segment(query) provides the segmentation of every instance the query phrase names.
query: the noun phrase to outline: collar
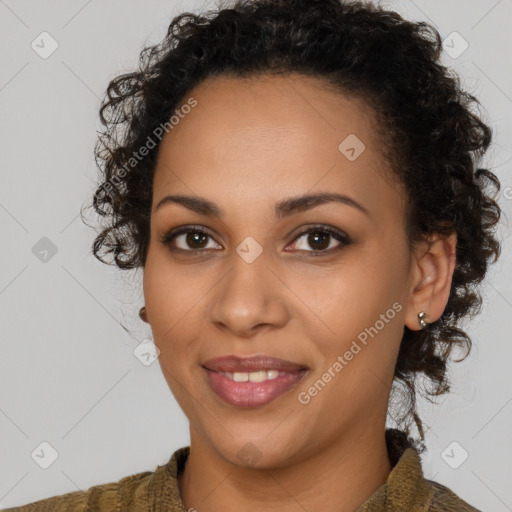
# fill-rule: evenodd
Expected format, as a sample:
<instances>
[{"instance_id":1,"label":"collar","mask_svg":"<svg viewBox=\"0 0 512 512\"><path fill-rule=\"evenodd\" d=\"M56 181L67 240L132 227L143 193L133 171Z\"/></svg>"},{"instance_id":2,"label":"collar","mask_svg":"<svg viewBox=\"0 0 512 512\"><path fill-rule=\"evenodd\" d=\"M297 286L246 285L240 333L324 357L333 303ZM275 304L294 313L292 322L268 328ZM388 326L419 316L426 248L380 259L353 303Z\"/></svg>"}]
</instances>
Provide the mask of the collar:
<instances>
[{"instance_id":1,"label":"collar","mask_svg":"<svg viewBox=\"0 0 512 512\"><path fill-rule=\"evenodd\" d=\"M432 499L431 490L423 475L420 458L418 453L414 448L410 447L405 449L387 477L386 482L373 493L355 512L421 512L428 511Z\"/></svg>"}]
</instances>

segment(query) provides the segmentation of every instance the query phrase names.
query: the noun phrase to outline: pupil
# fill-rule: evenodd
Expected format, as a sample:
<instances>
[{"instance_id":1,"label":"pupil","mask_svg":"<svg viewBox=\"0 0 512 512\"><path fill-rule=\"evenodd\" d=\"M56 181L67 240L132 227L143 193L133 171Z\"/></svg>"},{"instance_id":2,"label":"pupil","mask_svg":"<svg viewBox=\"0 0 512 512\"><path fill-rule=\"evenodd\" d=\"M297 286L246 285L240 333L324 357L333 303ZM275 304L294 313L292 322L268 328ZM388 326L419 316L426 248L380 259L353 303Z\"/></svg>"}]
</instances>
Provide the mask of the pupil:
<instances>
[{"instance_id":1,"label":"pupil","mask_svg":"<svg viewBox=\"0 0 512 512\"><path fill-rule=\"evenodd\" d=\"M206 237L206 235L199 233L189 233L187 236L187 244L194 246L195 243L197 243L199 237L200 240L201 238L205 239ZM200 245L201 245L200 241L199 244Z\"/></svg>"},{"instance_id":2,"label":"pupil","mask_svg":"<svg viewBox=\"0 0 512 512\"><path fill-rule=\"evenodd\" d=\"M324 239L324 244L320 243L320 249L324 248L328 246L328 243L325 243L328 238L331 235L316 233L312 233L309 238L310 238L309 242L310 244L312 240L312 245L318 244L316 240L319 238Z\"/></svg>"}]
</instances>

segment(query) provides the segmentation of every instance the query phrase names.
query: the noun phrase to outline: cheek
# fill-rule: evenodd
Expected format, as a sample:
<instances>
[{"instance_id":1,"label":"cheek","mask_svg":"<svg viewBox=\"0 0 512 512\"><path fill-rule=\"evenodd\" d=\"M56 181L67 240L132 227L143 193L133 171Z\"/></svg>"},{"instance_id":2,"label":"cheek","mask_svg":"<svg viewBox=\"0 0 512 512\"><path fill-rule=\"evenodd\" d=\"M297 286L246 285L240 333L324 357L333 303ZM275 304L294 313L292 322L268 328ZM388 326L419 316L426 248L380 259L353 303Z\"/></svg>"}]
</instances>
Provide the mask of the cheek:
<instances>
[{"instance_id":1,"label":"cheek","mask_svg":"<svg viewBox=\"0 0 512 512\"><path fill-rule=\"evenodd\" d=\"M342 264L319 271L288 276L293 292L300 301L295 301L304 313L304 320L312 331L314 340L323 345L321 352L329 352L329 345L341 350L345 344L379 320L381 314L385 314L400 297L399 266L393 258L375 258L371 250L354 252L354 258L344 260ZM396 306L387 316L396 316Z\"/></svg>"},{"instance_id":2,"label":"cheek","mask_svg":"<svg viewBox=\"0 0 512 512\"><path fill-rule=\"evenodd\" d=\"M337 400L336 396L343 395L346 399L359 401L362 396L369 398L387 389L383 382L388 382L392 375L403 331L402 315L405 310L401 292L405 261L398 261L403 255L389 253L366 246L365 251L358 251L357 257L322 277L318 275L316 279L305 278L294 290L303 297L307 297L307 305L314 315L308 313L308 321L304 324L307 338L313 340L318 355L315 379L324 376L333 392L327 400ZM336 377L324 374L330 370ZM338 356L344 358L340 363ZM334 367L337 360L339 364Z\"/></svg>"},{"instance_id":3,"label":"cheek","mask_svg":"<svg viewBox=\"0 0 512 512\"><path fill-rule=\"evenodd\" d=\"M163 263L159 267L153 259L146 266L144 277L144 293L147 307L150 312L151 328L154 342L159 351L158 361L163 375L175 399L187 415L194 414L190 407L190 395L187 391L191 386L191 379L195 379L198 375L192 373L191 363L197 361L197 354L194 353L195 347L189 345L188 340L200 338L198 332L200 325L196 320L197 308L201 306L200 297L205 294L201 292L199 278L195 283Z\"/></svg>"},{"instance_id":4,"label":"cheek","mask_svg":"<svg viewBox=\"0 0 512 512\"><path fill-rule=\"evenodd\" d=\"M147 258L143 281L145 303L150 315L151 324L154 335L162 342L179 327L183 327L186 322L180 322L191 313L208 291L208 285L197 274L172 264L164 256Z\"/></svg>"}]
</instances>

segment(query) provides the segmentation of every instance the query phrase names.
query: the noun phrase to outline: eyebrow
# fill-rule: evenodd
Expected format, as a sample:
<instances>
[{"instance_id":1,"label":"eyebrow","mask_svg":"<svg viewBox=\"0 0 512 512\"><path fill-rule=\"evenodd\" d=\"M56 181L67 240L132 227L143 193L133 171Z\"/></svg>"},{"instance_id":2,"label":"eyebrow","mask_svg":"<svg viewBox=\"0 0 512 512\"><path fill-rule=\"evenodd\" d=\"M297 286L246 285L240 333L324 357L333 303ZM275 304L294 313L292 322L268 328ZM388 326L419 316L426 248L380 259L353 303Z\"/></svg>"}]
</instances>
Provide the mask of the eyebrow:
<instances>
[{"instance_id":1,"label":"eyebrow","mask_svg":"<svg viewBox=\"0 0 512 512\"><path fill-rule=\"evenodd\" d=\"M309 210L320 205L332 202L335 202L354 207L370 217L370 212L362 205L354 199L346 195L334 193L317 193L287 198L277 203L274 208L274 215L279 219L298 213ZM211 216L218 218L224 218L224 211L216 204L204 198L195 196L175 195L168 195L160 200L153 210L154 213L167 204L179 204L190 210L202 215Z\"/></svg>"}]
</instances>

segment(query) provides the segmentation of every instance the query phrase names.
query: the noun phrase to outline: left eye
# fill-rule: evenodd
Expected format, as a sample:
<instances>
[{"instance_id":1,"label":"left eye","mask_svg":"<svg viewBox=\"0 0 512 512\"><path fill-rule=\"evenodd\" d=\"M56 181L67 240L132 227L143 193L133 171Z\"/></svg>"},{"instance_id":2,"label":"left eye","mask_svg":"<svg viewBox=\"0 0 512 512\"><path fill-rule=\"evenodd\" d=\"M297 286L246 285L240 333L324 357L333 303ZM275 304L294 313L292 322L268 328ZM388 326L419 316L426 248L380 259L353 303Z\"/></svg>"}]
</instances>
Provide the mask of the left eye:
<instances>
[{"instance_id":1,"label":"left eye","mask_svg":"<svg viewBox=\"0 0 512 512\"><path fill-rule=\"evenodd\" d=\"M336 250L344 246L349 245L350 241L349 237L342 233L327 227L318 227L316 228L310 228L299 235L295 240L299 240L307 235L306 243L311 247L315 247L313 251L308 251L306 248L306 252L320 253L331 252L331 250ZM329 239L333 242L333 238L340 243L333 249L331 244L328 243Z\"/></svg>"}]
</instances>

